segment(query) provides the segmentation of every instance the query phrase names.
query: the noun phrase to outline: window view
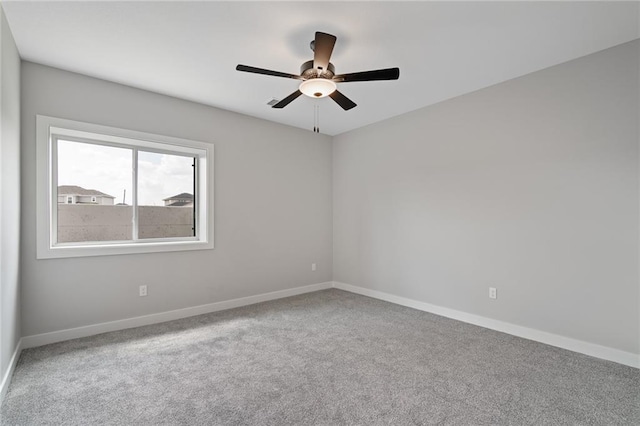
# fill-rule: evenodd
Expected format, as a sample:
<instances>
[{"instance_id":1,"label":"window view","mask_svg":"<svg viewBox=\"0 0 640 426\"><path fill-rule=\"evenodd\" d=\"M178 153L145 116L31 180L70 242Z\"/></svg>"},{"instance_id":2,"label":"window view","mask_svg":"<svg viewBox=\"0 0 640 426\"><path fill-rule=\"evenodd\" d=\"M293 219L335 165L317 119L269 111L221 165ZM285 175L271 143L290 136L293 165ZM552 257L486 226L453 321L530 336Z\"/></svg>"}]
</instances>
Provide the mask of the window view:
<instances>
[{"instance_id":1,"label":"window view","mask_svg":"<svg viewBox=\"0 0 640 426\"><path fill-rule=\"evenodd\" d=\"M195 210L194 188L195 182L194 178L196 161L194 157L139 151L138 156L138 213L139 217L138 238L162 238L195 236L194 214Z\"/></svg>"},{"instance_id":2,"label":"window view","mask_svg":"<svg viewBox=\"0 0 640 426\"><path fill-rule=\"evenodd\" d=\"M132 149L62 140L58 140L57 149L57 183L57 239L58 243L101 241L123 241L132 239L132 207L125 203L126 194L132 195Z\"/></svg>"},{"instance_id":3,"label":"window view","mask_svg":"<svg viewBox=\"0 0 640 426\"><path fill-rule=\"evenodd\" d=\"M81 242L124 241L135 239L189 237L195 237L195 178L196 157L143 151L135 149L64 140L57 140L57 199L57 243ZM137 236L134 227L134 208L138 209ZM137 173L133 173L133 160L134 150L137 154ZM136 178L137 177L136 195L137 203L133 201Z\"/></svg>"}]
</instances>

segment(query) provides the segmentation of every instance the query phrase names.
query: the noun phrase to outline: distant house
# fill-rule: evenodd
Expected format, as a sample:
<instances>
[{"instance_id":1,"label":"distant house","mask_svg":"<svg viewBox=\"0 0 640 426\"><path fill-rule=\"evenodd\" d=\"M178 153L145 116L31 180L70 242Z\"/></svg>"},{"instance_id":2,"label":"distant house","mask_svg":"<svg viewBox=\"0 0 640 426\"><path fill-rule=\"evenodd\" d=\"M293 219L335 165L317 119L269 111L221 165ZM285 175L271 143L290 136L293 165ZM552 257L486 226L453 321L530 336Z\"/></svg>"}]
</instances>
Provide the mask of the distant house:
<instances>
[{"instance_id":1,"label":"distant house","mask_svg":"<svg viewBox=\"0 0 640 426\"><path fill-rule=\"evenodd\" d=\"M69 185L58 186L58 204L84 204L107 205L114 205L115 197L93 189L86 189L78 186Z\"/></svg>"},{"instance_id":2,"label":"distant house","mask_svg":"<svg viewBox=\"0 0 640 426\"><path fill-rule=\"evenodd\" d=\"M183 193L167 198L163 199L165 206L184 207L189 207L193 206L193 195L189 193Z\"/></svg>"}]
</instances>

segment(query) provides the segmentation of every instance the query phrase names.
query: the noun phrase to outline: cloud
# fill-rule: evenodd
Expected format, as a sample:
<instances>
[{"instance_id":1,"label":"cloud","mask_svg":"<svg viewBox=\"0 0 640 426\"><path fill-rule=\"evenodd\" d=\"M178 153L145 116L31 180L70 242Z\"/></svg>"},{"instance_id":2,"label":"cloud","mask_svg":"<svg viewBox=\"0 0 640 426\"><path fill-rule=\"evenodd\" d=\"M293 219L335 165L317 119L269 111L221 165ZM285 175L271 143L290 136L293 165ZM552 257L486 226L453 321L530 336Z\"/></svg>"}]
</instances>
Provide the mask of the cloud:
<instances>
[{"instance_id":1,"label":"cloud","mask_svg":"<svg viewBox=\"0 0 640 426\"><path fill-rule=\"evenodd\" d=\"M138 182L139 188L138 199L140 205L164 205L163 199L185 192L193 194L193 158L166 154L146 153L139 154L138 171Z\"/></svg>"}]
</instances>

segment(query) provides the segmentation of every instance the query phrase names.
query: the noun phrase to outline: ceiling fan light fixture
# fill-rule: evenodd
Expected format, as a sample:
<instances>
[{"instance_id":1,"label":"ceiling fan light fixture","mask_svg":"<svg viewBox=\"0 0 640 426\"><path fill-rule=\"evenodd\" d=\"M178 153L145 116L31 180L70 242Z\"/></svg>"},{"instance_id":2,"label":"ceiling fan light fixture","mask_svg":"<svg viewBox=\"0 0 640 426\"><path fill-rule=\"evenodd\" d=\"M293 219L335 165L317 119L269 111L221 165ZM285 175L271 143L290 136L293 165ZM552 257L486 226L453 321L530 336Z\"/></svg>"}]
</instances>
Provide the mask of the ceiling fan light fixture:
<instances>
[{"instance_id":1,"label":"ceiling fan light fixture","mask_svg":"<svg viewBox=\"0 0 640 426\"><path fill-rule=\"evenodd\" d=\"M312 98L322 98L327 96L334 92L337 88L336 83L331 80L324 78L312 78L314 79L305 80L300 84L299 89L303 94Z\"/></svg>"}]
</instances>

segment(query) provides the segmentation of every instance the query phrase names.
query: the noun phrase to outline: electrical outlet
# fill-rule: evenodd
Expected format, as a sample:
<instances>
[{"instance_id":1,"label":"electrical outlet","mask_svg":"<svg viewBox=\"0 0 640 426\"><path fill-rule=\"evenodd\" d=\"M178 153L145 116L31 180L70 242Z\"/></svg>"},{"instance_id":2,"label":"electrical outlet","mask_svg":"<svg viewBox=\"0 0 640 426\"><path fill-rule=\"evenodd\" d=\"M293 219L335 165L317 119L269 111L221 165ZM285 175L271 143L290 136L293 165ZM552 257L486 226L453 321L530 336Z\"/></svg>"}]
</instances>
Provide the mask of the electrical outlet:
<instances>
[{"instance_id":1,"label":"electrical outlet","mask_svg":"<svg viewBox=\"0 0 640 426\"><path fill-rule=\"evenodd\" d=\"M314 271L315 272L317 268L317 267L316 263L312 263L311 266L311 271Z\"/></svg>"},{"instance_id":2,"label":"electrical outlet","mask_svg":"<svg viewBox=\"0 0 640 426\"><path fill-rule=\"evenodd\" d=\"M489 290L489 298L492 299L497 299L497 289L493 287L490 287Z\"/></svg>"},{"instance_id":3,"label":"electrical outlet","mask_svg":"<svg viewBox=\"0 0 640 426\"><path fill-rule=\"evenodd\" d=\"M147 296L147 285L140 285L139 288L139 296L143 297L146 296Z\"/></svg>"}]
</instances>

